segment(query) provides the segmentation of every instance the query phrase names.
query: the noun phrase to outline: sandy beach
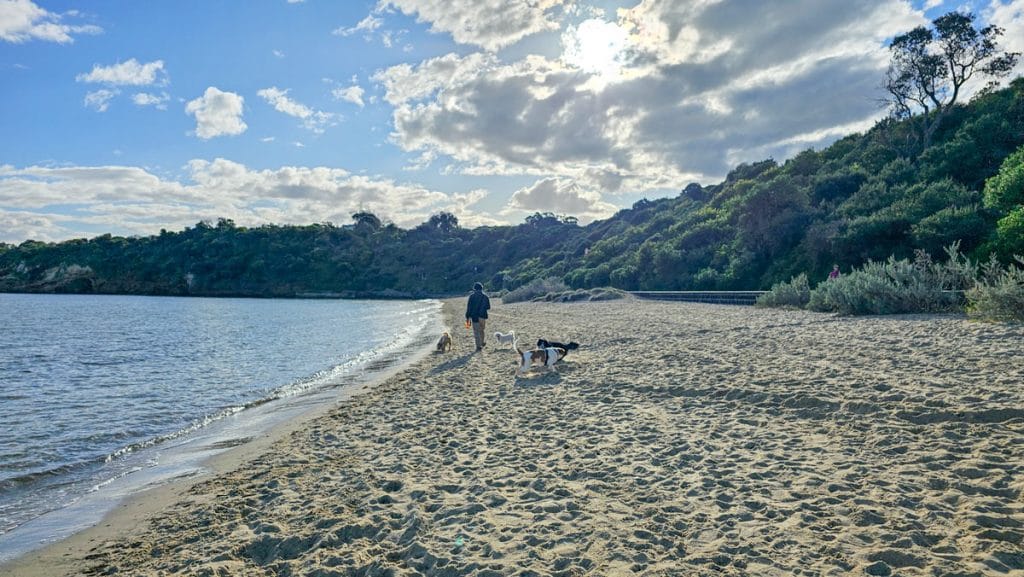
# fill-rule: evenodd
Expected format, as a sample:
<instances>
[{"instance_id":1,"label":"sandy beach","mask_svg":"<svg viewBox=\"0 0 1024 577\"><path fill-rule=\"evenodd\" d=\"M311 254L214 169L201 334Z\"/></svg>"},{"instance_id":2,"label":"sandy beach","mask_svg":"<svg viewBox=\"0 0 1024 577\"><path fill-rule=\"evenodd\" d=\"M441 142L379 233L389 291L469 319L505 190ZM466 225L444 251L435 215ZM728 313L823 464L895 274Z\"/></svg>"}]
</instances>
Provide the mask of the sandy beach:
<instances>
[{"instance_id":1,"label":"sandy beach","mask_svg":"<svg viewBox=\"0 0 1024 577\"><path fill-rule=\"evenodd\" d=\"M1024 575L1024 327L970 322L960 316L842 317L805 312L631 300L596 303L495 305L487 332L515 330L524 346L539 338L582 343L554 370L514 377L515 355L490 338L484 353L472 353L472 335L461 326L463 299L445 306L457 347L451 354L434 354L315 418L228 454L212 466L215 473L126 504L96 528L2 568L10 577L50 575L573 576L648 575Z\"/></svg>"}]
</instances>

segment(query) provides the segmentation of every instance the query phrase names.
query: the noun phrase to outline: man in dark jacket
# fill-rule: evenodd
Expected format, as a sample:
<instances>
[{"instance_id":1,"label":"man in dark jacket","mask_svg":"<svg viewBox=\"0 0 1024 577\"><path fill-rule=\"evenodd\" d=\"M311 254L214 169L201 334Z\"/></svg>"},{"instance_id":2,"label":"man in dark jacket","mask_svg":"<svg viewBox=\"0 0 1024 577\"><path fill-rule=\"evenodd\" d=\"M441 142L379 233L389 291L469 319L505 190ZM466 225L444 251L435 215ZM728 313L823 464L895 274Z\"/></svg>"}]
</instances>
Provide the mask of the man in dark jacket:
<instances>
[{"instance_id":1,"label":"man in dark jacket","mask_svg":"<svg viewBox=\"0 0 1024 577\"><path fill-rule=\"evenodd\" d=\"M481 351L485 345L485 326L488 316L487 312L490 308L489 298L483 291L482 283L476 282L473 288L473 292L469 297L467 304L466 317L467 321L472 321L473 332L477 351Z\"/></svg>"}]
</instances>

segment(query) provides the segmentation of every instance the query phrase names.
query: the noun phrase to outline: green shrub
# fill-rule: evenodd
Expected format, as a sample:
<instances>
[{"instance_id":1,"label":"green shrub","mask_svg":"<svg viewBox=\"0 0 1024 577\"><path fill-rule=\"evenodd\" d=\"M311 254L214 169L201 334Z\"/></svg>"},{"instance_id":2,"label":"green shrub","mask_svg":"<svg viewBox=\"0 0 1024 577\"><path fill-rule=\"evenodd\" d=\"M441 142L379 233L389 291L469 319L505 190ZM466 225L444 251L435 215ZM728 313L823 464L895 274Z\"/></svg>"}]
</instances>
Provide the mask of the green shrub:
<instances>
[{"instance_id":1,"label":"green shrub","mask_svg":"<svg viewBox=\"0 0 1024 577\"><path fill-rule=\"evenodd\" d=\"M978 283L966 292L967 312L969 316L983 320L996 321L1011 321L1024 322L1024 268L1012 264L1003 270L994 259L985 268L986 272ZM1024 257L1017 256L1016 260L1020 265L1024 265Z\"/></svg>"},{"instance_id":2,"label":"green shrub","mask_svg":"<svg viewBox=\"0 0 1024 577\"><path fill-rule=\"evenodd\" d=\"M958 244L954 243L947 250L949 261L935 264L927 253L918 250L914 261L890 257L886 262L869 262L860 269L838 278L819 284L811 293L807 309L824 312L835 312L846 315L920 313L958 311L961 307L961 289L971 286L978 267L960 254Z\"/></svg>"},{"instance_id":3,"label":"green shrub","mask_svg":"<svg viewBox=\"0 0 1024 577\"><path fill-rule=\"evenodd\" d=\"M600 288L591 289L590 293L590 301L602 301L623 299L629 296L628 292L612 287L602 287Z\"/></svg>"},{"instance_id":4,"label":"green shrub","mask_svg":"<svg viewBox=\"0 0 1024 577\"><path fill-rule=\"evenodd\" d=\"M1021 205L1011 211L997 222L997 225L994 243L996 249L1001 256L1005 258L1015 254L1021 254L1024 250L1024 205Z\"/></svg>"},{"instance_id":5,"label":"green shrub","mask_svg":"<svg viewBox=\"0 0 1024 577\"><path fill-rule=\"evenodd\" d=\"M987 180L984 189L984 202L986 206L1004 212L1008 212L1017 206L1024 204L1024 147L1021 147L1003 161L998 173Z\"/></svg>"},{"instance_id":6,"label":"green shrub","mask_svg":"<svg viewBox=\"0 0 1024 577\"><path fill-rule=\"evenodd\" d=\"M529 301L542 297L550 293L559 293L570 289L562 280L554 277L550 277L543 279L536 279L520 287L510 291L501 298L504 303L509 303Z\"/></svg>"},{"instance_id":7,"label":"green shrub","mask_svg":"<svg viewBox=\"0 0 1024 577\"><path fill-rule=\"evenodd\" d=\"M811 291L806 274L802 273L787 282L778 283L772 286L771 290L757 299L756 306L760 307L781 308L803 308L809 303Z\"/></svg>"},{"instance_id":8,"label":"green shrub","mask_svg":"<svg viewBox=\"0 0 1024 577\"><path fill-rule=\"evenodd\" d=\"M589 291L585 289L572 290L557 292L550 292L532 299L535 302L572 302L589 300Z\"/></svg>"},{"instance_id":9,"label":"green shrub","mask_svg":"<svg viewBox=\"0 0 1024 577\"><path fill-rule=\"evenodd\" d=\"M896 293L896 287L884 278L870 272L862 271L854 271L846 275L821 284L811 293L807 307L811 310L822 312L835 312L848 315L863 314L889 314L898 312Z\"/></svg>"},{"instance_id":10,"label":"green shrub","mask_svg":"<svg viewBox=\"0 0 1024 577\"><path fill-rule=\"evenodd\" d=\"M624 298L628 296L627 292L611 287L601 287L603 288L570 290L559 292L551 292L533 299L532 300L536 302L569 302L592 301L604 301Z\"/></svg>"}]
</instances>

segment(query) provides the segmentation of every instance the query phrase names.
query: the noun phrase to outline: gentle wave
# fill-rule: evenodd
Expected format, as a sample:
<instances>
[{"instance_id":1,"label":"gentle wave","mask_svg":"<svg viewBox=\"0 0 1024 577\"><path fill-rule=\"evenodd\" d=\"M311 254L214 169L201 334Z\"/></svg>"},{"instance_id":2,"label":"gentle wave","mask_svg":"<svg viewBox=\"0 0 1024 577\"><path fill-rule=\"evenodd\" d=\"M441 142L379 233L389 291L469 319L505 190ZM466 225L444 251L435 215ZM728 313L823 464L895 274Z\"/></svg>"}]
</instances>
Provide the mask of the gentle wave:
<instances>
[{"instance_id":1,"label":"gentle wave","mask_svg":"<svg viewBox=\"0 0 1024 577\"><path fill-rule=\"evenodd\" d=\"M36 471L15 476L0 480L0 493L17 490L33 484L45 479L55 479L100 463L106 460L101 458L91 461L80 461L75 463L65 464L44 470Z\"/></svg>"},{"instance_id":2,"label":"gentle wave","mask_svg":"<svg viewBox=\"0 0 1024 577\"><path fill-rule=\"evenodd\" d=\"M291 301L47 295L0 295L1 304L17 320L0 335L0 376L6 381L0 404L0 421L6 421L7 431L0 430L0 558L9 552L21 525L42 514L80 501L84 495L103 492L115 483L120 493L136 474L156 466L162 476L168 465L153 457L190 447L200 438L203 450L240 444L234 437L211 441L211 431L232 430L246 422L270 424L280 411L309 410L319 393L345 387L397 364L417 348L426 349L440 326L439 301ZM318 370L315 365L327 360L332 366ZM262 417L245 417L251 409Z\"/></svg>"},{"instance_id":3,"label":"gentle wave","mask_svg":"<svg viewBox=\"0 0 1024 577\"><path fill-rule=\"evenodd\" d=\"M389 353L393 353L408 348L415 343L415 338L424 328L422 324L406 325L397 335L395 341L360 353L347 362L317 372L307 377L301 378L271 391L269 395L235 406L230 406L209 415L205 415L188 426L170 433L127 445L109 454L104 458L104 462L108 462L133 452L186 436L204 428L215 422L248 409L254 408L276 400L292 397L337 384L349 384L339 381L360 369L369 367L377 360ZM436 306L424 306L401 314L405 316L412 316L427 323ZM437 301L422 301L428 303Z\"/></svg>"}]
</instances>

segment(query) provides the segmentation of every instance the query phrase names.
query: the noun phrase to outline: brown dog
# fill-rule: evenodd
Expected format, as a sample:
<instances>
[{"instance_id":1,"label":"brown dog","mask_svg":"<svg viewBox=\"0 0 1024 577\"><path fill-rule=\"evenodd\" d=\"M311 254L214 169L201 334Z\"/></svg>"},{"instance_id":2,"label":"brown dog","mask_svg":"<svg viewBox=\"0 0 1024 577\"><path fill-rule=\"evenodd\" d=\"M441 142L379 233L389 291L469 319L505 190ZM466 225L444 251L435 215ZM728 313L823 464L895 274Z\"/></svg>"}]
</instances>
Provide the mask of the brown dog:
<instances>
[{"instance_id":1,"label":"brown dog","mask_svg":"<svg viewBox=\"0 0 1024 577\"><path fill-rule=\"evenodd\" d=\"M453 343L452 338L448 331L444 331L436 344L436 352L441 353L451 351L453 347Z\"/></svg>"}]
</instances>

